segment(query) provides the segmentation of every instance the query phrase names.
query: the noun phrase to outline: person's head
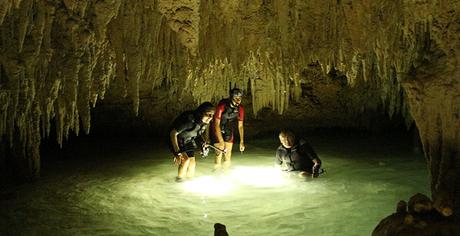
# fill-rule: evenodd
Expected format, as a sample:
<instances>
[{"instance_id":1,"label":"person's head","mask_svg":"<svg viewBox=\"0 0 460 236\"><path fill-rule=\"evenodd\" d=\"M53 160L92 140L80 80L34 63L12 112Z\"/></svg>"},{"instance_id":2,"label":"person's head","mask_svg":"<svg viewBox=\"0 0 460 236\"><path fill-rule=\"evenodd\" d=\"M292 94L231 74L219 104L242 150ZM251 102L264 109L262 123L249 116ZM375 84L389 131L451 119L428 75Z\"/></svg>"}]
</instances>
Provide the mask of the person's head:
<instances>
[{"instance_id":1,"label":"person's head","mask_svg":"<svg viewBox=\"0 0 460 236\"><path fill-rule=\"evenodd\" d=\"M286 148L290 148L295 145L296 139L296 138L293 132L289 130L282 130L279 134L279 139L281 144Z\"/></svg>"},{"instance_id":2,"label":"person's head","mask_svg":"<svg viewBox=\"0 0 460 236\"><path fill-rule=\"evenodd\" d=\"M230 92L230 101L232 106L235 107L239 106L240 105L242 100L242 96L243 94L241 90L237 88L233 88Z\"/></svg>"},{"instance_id":3,"label":"person's head","mask_svg":"<svg viewBox=\"0 0 460 236\"><path fill-rule=\"evenodd\" d=\"M213 104L209 102L205 102L200 105L199 106L195 111L196 117L201 120L200 121L204 123L209 124L212 119L215 112L215 108Z\"/></svg>"}]
</instances>

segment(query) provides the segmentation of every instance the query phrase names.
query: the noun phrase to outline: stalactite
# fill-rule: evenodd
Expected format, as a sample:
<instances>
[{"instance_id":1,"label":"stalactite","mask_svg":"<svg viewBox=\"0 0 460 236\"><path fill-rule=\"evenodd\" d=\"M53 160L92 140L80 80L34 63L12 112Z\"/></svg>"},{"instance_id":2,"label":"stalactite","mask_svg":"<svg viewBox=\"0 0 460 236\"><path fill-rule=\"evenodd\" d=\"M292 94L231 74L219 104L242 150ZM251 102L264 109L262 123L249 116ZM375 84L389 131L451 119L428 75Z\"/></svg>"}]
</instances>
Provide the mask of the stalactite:
<instances>
[{"instance_id":1,"label":"stalactite","mask_svg":"<svg viewBox=\"0 0 460 236\"><path fill-rule=\"evenodd\" d=\"M196 55L197 45L198 47L200 18L199 11L200 5L200 1L180 0L162 0L164 1L159 1L158 6L159 11L166 16L168 23L172 30L178 33L178 36L181 43L187 47L192 55Z\"/></svg>"},{"instance_id":2,"label":"stalactite","mask_svg":"<svg viewBox=\"0 0 460 236\"><path fill-rule=\"evenodd\" d=\"M154 89L160 86L164 83L168 85L173 93L177 93L182 92L184 82L182 69L188 57L186 53L185 46L181 44L178 34L168 27L168 19L157 11L154 4L150 5L146 2L142 3L132 4L126 1L120 8L120 14L110 22L108 32L110 41L115 54L116 74L117 79L114 81L111 94L118 97L128 97L131 101L134 113L137 114L139 110L140 100L140 96L147 96ZM144 7L146 3L150 7Z\"/></svg>"},{"instance_id":3,"label":"stalactite","mask_svg":"<svg viewBox=\"0 0 460 236\"><path fill-rule=\"evenodd\" d=\"M460 188L460 178L456 169L460 168L458 163L460 140L459 133L460 129L458 112L460 109L458 67L458 51L460 47L460 43L458 39L460 13L460 3L456 1L442 1L437 2L426 2L422 4L415 4L414 17L416 21L409 29L417 33L416 40L422 42L426 53L420 63L414 64L411 72L403 82L408 94L411 113L419 128L430 175L431 189L436 209L442 214L447 216L453 213L458 214L460 210L460 197L458 193Z\"/></svg>"},{"instance_id":4,"label":"stalactite","mask_svg":"<svg viewBox=\"0 0 460 236\"><path fill-rule=\"evenodd\" d=\"M62 144L72 131L78 134L81 125L87 134L90 128L90 105L94 106L97 98L103 98L108 85L114 74L113 51L105 41L98 41L90 23L84 17L91 8L91 4L75 1L64 1L65 9L46 1L24 0L13 8L8 8L8 12L0 26L2 55L0 59L2 71L1 88L0 86L1 109L0 138L8 138L11 147L23 158L30 161L25 167L31 176L38 175L40 167L39 154L39 147L41 139L48 136L52 125L50 121L55 120L58 143ZM107 23L109 17L101 17L101 21ZM105 24L99 26L106 28ZM96 32L105 32L101 30Z\"/></svg>"},{"instance_id":5,"label":"stalactite","mask_svg":"<svg viewBox=\"0 0 460 236\"><path fill-rule=\"evenodd\" d=\"M346 74L351 87L358 80L370 81L371 77L378 78L370 82L378 82L382 92L373 102L384 105L390 116L397 112L408 115L401 100L401 87L398 82L394 83L393 71L397 70L397 75L407 73L411 65L419 59L419 51L422 46L418 40L410 40L413 34L406 36L399 26L410 27L399 22L407 13L395 3L385 2L370 3L365 1L352 2L329 2L321 5L319 1L308 3L291 1L288 8L286 2L278 1L249 5L242 2L230 8L223 7L210 1L203 1L201 14L202 36L207 42L199 52L202 60L200 63L203 68L217 60L229 60L236 73L244 68L247 59L252 57L246 53L237 53L248 48L259 54L269 54L274 63L270 65L263 65L261 72L271 71L278 66L285 68L294 65L296 71L271 75L275 80L273 84L280 87L272 88L273 92L291 90L298 82L289 83L289 88L285 89L286 76L297 74L310 63L318 61L326 74L334 69ZM281 101L288 101L284 94L277 92L273 101L266 101L266 98L253 98L254 113L267 106L281 112L287 104ZM263 80L260 76L258 80L250 82L252 94L264 88L261 84ZM230 36L230 32L242 32L241 38ZM241 15L241 19L237 17L225 18L231 13ZM207 27L211 25L224 25L218 29ZM195 96L198 101L204 93L196 93ZM256 34L267 35L267 38L254 36ZM294 60L284 60L287 55ZM234 12L236 6L242 12ZM292 14L294 8L298 15ZM235 50L228 51L229 46ZM244 34L248 28L248 35ZM285 69L275 69L280 71Z\"/></svg>"},{"instance_id":6,"label":"stalactite","mask_svg":"<svg viewBox=\"0 0 460 236\"><path fill-rule=\"evenodd\" d=\"M15 9L19 8L20 4L21 4L22 0L2 0L0 3L0 25L2 24L6 16L14 9Z\"/></svg>"},{"instance_id":7,"label":"stalactite","mask_svg":"<svg viewBox=\"0 0 460 236\"><path fill-rule=\"evenodd\" d=\"M407 105L405 89L401 83L412 69L423 65L427 51L433 47L451 58L458 58L458 24L454 24L458 11L458 1L451 0L439 1L365 1L328 1L318 0L308 1L284 0L262 1L161 0L113 1L87 1L67 0L60 2L29 0L3 0L0 6L1 85L0 90L0 138L7 138L12 145L16 134L21 145L36 153L36 141L49 135L53 119L60 145L72 131L78 133L81 127L85 133L90 132L91 124L90 110L98 100L108 96L113 101L129 99L135 115L142 108L141 100L158 88L166 89L171 97L180 100L193 99L196 103L226 97L231 83L250 93L255 116L262 108L269 107L280 114L285 112L292 101L298 101L302 95L303 73L311 63L318 63L326 74L334 71L347 76L348 86L370 90L362 93L369 99L356 98L344 99L344 105L359 111L383 108L388 115L403 114L408 123L412 122L408 109L416 109ZM454 59L447 62L448 68L457 68Z\"/></svg>"},{"instance_id":8,"label":"stalactite","mask_svg":"<svg viewBox=\"0 0 460 236\"><path fill-rule=\"evenodd\" d=\"M280 62L282 56L274 57L268 53L250 52L248 57L244 59L242 64L238 66L240 68L239 72L234 65L226 58L222 61L216 60L207 67L203 68L197 67L189 71L186 84L186 91L191 91L192 96L199 102L219 99L227 96L229 90L231 85L236 86L246 91L248 89L247 85L250 84L251 90L253 111L255 116L263 107L271 107L281 115L287 107L291 98L298 99L300 95L298 69L284 68Z\"/></svg>"}]
</instances>

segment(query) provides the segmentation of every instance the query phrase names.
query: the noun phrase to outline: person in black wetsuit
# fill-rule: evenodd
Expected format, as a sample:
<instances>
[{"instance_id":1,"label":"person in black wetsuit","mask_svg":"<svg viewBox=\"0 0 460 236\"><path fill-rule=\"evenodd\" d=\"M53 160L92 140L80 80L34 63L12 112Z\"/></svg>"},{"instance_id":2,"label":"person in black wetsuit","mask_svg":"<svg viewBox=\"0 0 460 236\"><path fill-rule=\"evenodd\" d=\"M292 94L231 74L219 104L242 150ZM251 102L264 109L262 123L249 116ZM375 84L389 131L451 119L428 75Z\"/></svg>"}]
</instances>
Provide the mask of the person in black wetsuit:
<instances>
[{"instance_id":1,"label":"person in black wetsuit","mask_svg":"<svg viewBox=\"0 0 460 236\"><path fill-rule=\"evenodd\" d=\"M276 151L276 155L275 166L279 168L284 171L294 172L298 172L300 176L307 177L305 176L310 176L315 178L319 176L322 162L313 149L310 144L303 139L297 139L292 131L284 130L279 133L279 139L281 144Z\"/></svg>"},{"instance_id":2,"label":"person in black wetsuit","mask_svg":"<svg viewBox=\"0 0 460 236\"><path fill-rule=\"evenodd\" d=\"M245 149L244 138L244 129L243 125L245 112L242 103L241 105L242 97L242 91L237 88L233 88L230 92L229 98L223 99L218 103L216 110L216 114L211 125L211 129L213 137L214 146L227 152L224 153L217 151L216 154L214 170L222 169L222 158L224 155L224 161L223 166L227 170L231 163L232 150L234 139L234 126L238 127L240 143L239 144L239 149L242 153Z\"/></svg>"},{"instance_id":3,"label":"person in black wetsuit","mask_svg":"<svg viewBox=\"0 0 460 236\"><path fill-rule=\"evenodd\" d=\"M204 144L209 143L208 135L206 135L206 130L215 112L213 104L206 102L200 105L196 110L183 112L174 121L170 133L170 147L173 154L175 164L178 165L178 175L176 178L177 181L181 181L186 177L193 177L195 173L196 162L195 161L195 150L203 147Z\"/></svg>"}]
</instances>

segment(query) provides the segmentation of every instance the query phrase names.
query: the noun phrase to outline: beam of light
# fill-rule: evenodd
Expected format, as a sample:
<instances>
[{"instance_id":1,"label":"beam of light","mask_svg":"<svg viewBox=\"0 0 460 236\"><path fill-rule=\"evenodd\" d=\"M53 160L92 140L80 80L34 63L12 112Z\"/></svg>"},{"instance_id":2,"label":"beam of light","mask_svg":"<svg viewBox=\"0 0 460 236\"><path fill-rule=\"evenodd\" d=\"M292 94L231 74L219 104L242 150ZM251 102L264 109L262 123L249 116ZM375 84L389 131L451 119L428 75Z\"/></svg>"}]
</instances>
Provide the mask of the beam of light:
<instances>
[{"instance_id":1,"label":"beam of light","mask_svg":"<svg viewBox=\"0 0 460 236\"><path fill-rule=\"evenodd\" d=\"M209 196L216 196L225 194L234 188L234 184L231 183L228 179L216 178L212 176L204 176L202 177L198 177L192 180L185 182L183 186L185 190L190 192L203 194Z\"/></svg>"},{"instance_id":2,"label":"beam of light","mask_svg":"<svg viewBox=\"0 0 460 236\"><path fill-rule=\"evenodd\" d=\"M259 187L274 187L284 185L288 182L284 176L283 176L282 172L272 167L236 167L232 170L230 178L236 180L242 184L254 186Z\"/></svg>"}]
</instances>

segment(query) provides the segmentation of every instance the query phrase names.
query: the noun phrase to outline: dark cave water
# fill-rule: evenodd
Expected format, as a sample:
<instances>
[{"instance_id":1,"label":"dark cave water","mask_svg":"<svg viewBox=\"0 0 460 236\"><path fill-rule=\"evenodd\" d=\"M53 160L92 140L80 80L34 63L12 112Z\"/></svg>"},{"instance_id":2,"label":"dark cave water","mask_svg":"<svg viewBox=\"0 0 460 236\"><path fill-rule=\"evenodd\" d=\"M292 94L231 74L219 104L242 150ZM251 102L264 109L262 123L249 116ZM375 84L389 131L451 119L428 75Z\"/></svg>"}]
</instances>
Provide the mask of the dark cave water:
<instances>
[{"instance_id":1,"label":"dark cave water","mask_svg":"<svg viewBox=\"0 0 460 236\"><path fill-rule=\"evenodd\" d=\"M43 150L42 176L39 181L5 189L8 196L0 199L0 235L213 235L213 225L218 222L226 225L230 235L369 235L380 220L394 212L398 200L406 200L417 192L429 195L426 165L422 154L414 153L410 141L397 135L378 136L372 135L313 135L307 138L322 160L326 172L317 179L305 179L276 172L273 167L275 149L279 145L275 135L269 138L247 139L245 153L234 152L232 169L227 173L213 173L213 152L207 159L197 158L197 173L194 179L180 183L174 181L176 170L166 146L153 140L140 138L128 141L117 138L80 138L71 144L65 145L63 150Z\"/></svg>"}]
</instances>

